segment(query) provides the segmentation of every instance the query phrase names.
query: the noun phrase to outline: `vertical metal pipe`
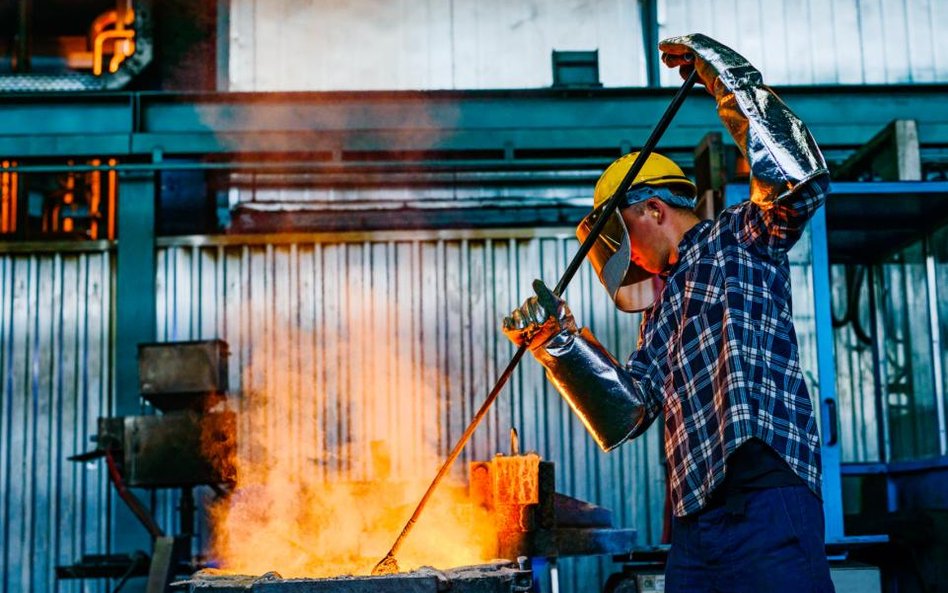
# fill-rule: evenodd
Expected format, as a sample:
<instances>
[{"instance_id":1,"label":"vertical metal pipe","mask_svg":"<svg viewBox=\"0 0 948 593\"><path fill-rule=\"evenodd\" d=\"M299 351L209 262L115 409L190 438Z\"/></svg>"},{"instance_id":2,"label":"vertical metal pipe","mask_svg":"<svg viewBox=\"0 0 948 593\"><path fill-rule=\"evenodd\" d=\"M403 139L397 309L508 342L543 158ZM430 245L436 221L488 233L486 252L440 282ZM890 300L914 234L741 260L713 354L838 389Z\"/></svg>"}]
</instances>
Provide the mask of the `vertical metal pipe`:
<instances>
[{"instance_id":1,"label":"vertical metal pipe","mask_svg":"<svg viewBox=\"0 0 948 593\"><path fill-rule=\"evenodd\" d=\"M931 251L932 241L928 236L924 242L928 304L932 344L933 390L937 415L938 438L940 455L948 455L948 427L946 427L943 374L941 355L941 347L940 324L938 304L939 303L936 284L937 279L934 256Z\"/></svg>"},{"instance_id":2,"label":"vertical metal pipe","mask_svg":"<svg viewBox=\"0 0 948 593\"><path fill-rule=\"evenodd\" d=\"M118 190L118 236L116 284L116 372L114 410L116 414L133 414L139 411L137 344L155 340L156 264L154 241L155 224L156 179L154 173L122 175Z\"/></svg>"},{"instance_id":3,"label":"vertical metal pipe","mask_svg":"<svg viewBox=\"0 0 948 593\"><path fill-rule=\"evenodd\" d=\"M4 172L0 174L0 233L6 234L10 232L10 193L10 176L14 174ZM0 165L4 170L8 167L8 161L3 161Z\"/></svg>"},{"instance_id":4,"label":"vertical metal pipe","mask_svg":"<svg viewBox=\"0 0 948 593\"><path fill-rule=\"evenodd\" d=\"M881 287L881 265L877 266L873 265L868 268L869 298L869 305L871 320L871 332L873 340L872 349L876 405L878 422L877 427L880 455L880 462L885 463L891 461L891 447L888 422L887 387L887 374L885 354L885 335L881 315L878 291Z\"/></svg>"},{"instance_id":5,"label":"vertical metal pipe","mask_svg":"<svg viewBox=\"0 0 948 593\"><path fill-rule=\"evenodd\" d=\"M116 261L114 313L115 322L114 353L115 391L112 398L112 413L116 415L128 415L140 412L137 359L137 344L144 342L154 342L156 333L156 262L154 241L155 223L156 177L154 173L131 173L122 175L118 191L118 246L116 250ZM150 545L148 535L131 516L124 504L113 505L112 541L115 550L144 549Z\"/></svg>"},{"instance_id":6,"label":"vertical metal pipe","mask_svg":"<svg viewBox=\"0 0 948 593\"><path fill-rule=\"evenodd\" d=\"M179 503L179 534L186 536L193 536L194 532L194 523L196 508L194 495L192 487L186 486L181 488Z\"/></svg>"},{"instance_id":7,"label":"vertical metal pipe","mask_svg":"<svg viewBox=\"0 0 948 593\"><path fill-rule=\"evenodd\" d=\"M836 381L836 369L834 353L830 285L830 266L828 250L828 233L826 219L826 209L822 208L814 216L810 223L811 258L818 367L818 403L814 406L821 411L822 426L823 492L824 502L826 541L840 541L844 536L840 459L841 459L839 438L831 438L838 430Z\"/></svg>"},{"instance_id":8,"label":"vertical metal pipe","mask_svg":"<svg viewBox=\"0 0 948 593\"><path fill-rule=\"evenodd\" d=\"M229 91L229 80L231 40L230 33L231 21L230 17L231 11L230 0L217 0L216 11L216 60L216 91Z\"/></svg>"},{"instance_id":9,"label":"vertical metal pipe","mask_svg":"<svg viewBox=\"0 0 948 593\"><path fill-rule=\"evenodd\" d=\"M659 42L658 4L657 0L639 0L640 12L646 71L646 83L648 87L657 87L661 86L660 77L660 56L656 50Z\"/></svg>"},{"instance_id":10,"label":"vertical metal pipe","mask_svg":"<svg viewBox=\"0 0 948 593\"><path fill-rule=\"evenodd\" d=\"M559 574L557 562L557 557L552 557L548 559L549 564L551 587L551 593L560 593L559 578Z\"/></svg>"},{"instance_id":11,"label":"vertical metal pipe","mask_svg":"<svg viewBox=\"0 0 948 593\"><path fill-rule=\"evenodd\" d=\"M15 233L20 226L18 222L18 214L17 210L18 204L18 194L20 179L20 173L12 173L10 179L10 225L7 230L9 233ZM16 166L16 161L11 161L11 166Z\"/></svg>"},{"instance_id":12,"label":"vertical metal pipe","mask_svg":"<svg viewBox=\"0 0 948 593\"><path fill-rule=\"evenodd\" d=\"M894 448L900 457L917 457L921 451L916 397L917 389L914 370L915 362L912 351L913 325L909 310L909 297L911 288L908 280L909 272L909 260L906 248L899 253L897 261L900 265L897 283L901 293L894 293L891 289L887 296L886 311L891 311L891 320L894 338L899 345L898 350L901 356L899 375L900 382L908 381L909 392L905 393L905 398L899 397L897 415L899 421L894 430L890 422L890 438L894 443ZM905 431L904 413L909 415L911 430Z\"/></svg>"},{"instance_id":13,"label":"vertical metal pipe","mask_svg":"<svg viewBox=\"0 0 948 593\"><path fill-rule=\"evenodd\" d=\"M106 239L113 240L116 238L117 203L118 179L118 172L114 169L109 169L107 176L108 200L107 225ZM109 165L114 165L118 162L114 159L109 159Z\"/></svg>"}]
</instances>

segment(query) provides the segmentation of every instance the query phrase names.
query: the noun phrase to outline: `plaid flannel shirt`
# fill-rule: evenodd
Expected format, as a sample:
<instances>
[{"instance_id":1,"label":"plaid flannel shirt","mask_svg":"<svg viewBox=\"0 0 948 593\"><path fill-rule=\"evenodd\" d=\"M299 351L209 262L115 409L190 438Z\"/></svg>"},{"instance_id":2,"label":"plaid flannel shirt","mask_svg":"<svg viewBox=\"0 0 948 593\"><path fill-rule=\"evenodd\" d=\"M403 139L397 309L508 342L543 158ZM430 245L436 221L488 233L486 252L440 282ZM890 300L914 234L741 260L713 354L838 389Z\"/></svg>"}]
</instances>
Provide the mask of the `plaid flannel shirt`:
<instances>
[{"instance_id":1,"label":"plaid flannel shirt","mask_svg":"<svg viewBox=\"0 0 948 593\"><path fill-rule=\"evenodd\" d=\"M748 201L727 209L714 221L702 221L686 233L679 246L679 260L662 274L667 285L642 320L637 350L631 355L626 368L641 386L647 409L642 431L663 411L665 423L664 445L669 467L671 500L676 517L703 509L711 492L724 480L728 455L753 436L772 446L818 497L821 493L820 445L813 407L801 371L791 309L790 269L786 253L798 240L807 221L824 202L829 184L825 172L799 185L794 191L767 205Z\"/></svg>"}]
</instances>

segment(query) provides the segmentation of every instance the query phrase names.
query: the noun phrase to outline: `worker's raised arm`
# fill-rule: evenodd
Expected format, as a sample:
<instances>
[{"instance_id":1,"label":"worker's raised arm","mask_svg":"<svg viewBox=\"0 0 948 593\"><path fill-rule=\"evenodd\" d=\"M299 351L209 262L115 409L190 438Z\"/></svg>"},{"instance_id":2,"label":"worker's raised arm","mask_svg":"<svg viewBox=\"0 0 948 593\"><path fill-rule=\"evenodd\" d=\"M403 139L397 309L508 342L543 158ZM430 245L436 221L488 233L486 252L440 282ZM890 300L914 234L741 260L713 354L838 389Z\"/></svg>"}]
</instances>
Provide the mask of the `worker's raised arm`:
<instances>
[{"instance_id":1,"label":"worker's raised arm","mask_svg":"<svg viewBox=\"0 0 948 593\"><path fill-rule=\"evenodd\" d=\"M564 398L602 449L607 452L628 439L639 435L652 423L662 409L657 390L650 388L647 378L637 377L634 366L623 367L595 338L587 328L578 329L566 303L555 295L538 279L533 285L538 296L528 298L523 305L504 320L504 332L513 343L519 346L527 344L535 358L545 367L548 378Z\"/></svg>"},{"instance_id":2,"label":"worker's raised arm","mask_svg":"<svg viewBox=\"0 0 948 593\"><path fill-rule=\"evenodd\" d=\"M701 33L664 40L659 46L666 66L678 67L684 76L696 69L702 83L715 98L720 118L749 163L751 175L750 188L752 206L745 208L745 224L740 231L744 239L775 255L792 247L799 237L806 223L823 203L828 187L828 173L823 156L807 127L763 82L760 72L738 53Z\"/></svg>"}]
</instances>

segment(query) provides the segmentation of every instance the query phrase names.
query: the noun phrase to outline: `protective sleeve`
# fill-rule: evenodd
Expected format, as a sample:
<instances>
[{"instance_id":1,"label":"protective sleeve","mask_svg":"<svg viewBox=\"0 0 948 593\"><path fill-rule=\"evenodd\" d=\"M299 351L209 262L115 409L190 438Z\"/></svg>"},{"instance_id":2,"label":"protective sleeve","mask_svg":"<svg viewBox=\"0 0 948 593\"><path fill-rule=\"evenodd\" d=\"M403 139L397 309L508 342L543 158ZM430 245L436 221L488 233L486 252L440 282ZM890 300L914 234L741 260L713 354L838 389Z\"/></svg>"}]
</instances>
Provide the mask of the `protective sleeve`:
<instances>
[{"instance_id":1,"label":"protective sleeve","mask_svg":"<svg viewBox=\"0 0 948 593\"><path fill-rule=\"evenodd\" d=\"M725 77L726 83L716 85L715 92L719 116L748 160L751 172L750 187L750 203L745 209L740 239L775 257L790 249L800 237L805 226L825 200L829 177L823 157L805 124L767 87L752 81L760 79L745 72L747 78ZM741 85L731 89L730 84Z\"/></svg>"},{"instance_id":2,"label":"protective sleeve","mask_svg":"<svg viewBox=\"0 0 948 593\"><path fill-rule=\"evenodd\" d=\"M664 51L675 52L686 50L694 55L694 64L703 83L715 99L719 116L738 147L748 160L751 174L750 185L751 207L746 208L743 235L745 239L777 255L793 246L806 223L823 203L828 189L828 170L823 156L808 128L771 89L764 84L761 73L740 54L704 35L695 34L666 40L660 46Z\"/></svg>"},{"instance_id":3,"label":"protective sleeve","mask_svg":"<svg viewBox=\"0 0 948 593\"><path fill-rule=\"evenodd\" d=\"M649 427L661 410L644 381L635 377L630 369L622 366L596 339L588 329L584 328L577 333L565 331L559 333L532 353L545 368L548 378L574 411L602 450L609 451L628 439L639 435Z\"/></svg>"}]
</instances>

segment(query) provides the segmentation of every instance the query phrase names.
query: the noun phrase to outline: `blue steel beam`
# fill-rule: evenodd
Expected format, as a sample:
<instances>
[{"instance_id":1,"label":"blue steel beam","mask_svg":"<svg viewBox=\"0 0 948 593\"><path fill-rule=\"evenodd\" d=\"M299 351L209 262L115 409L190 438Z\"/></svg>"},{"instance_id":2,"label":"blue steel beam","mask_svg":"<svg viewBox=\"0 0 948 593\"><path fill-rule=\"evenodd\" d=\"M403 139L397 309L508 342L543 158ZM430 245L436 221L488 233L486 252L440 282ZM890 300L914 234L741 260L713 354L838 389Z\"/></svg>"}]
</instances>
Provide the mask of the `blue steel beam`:
<instances>
[{"instance_id":1,"label":"blue steel beam","mask_svg":"<svg viewBox=\"0 0 948 593\"><path fill-rule=\"evenodd\" d=\"M166 155L230 155L238 153L328 153L332 159L347 160L347 153L398 151L497 151L498 159L523 158L523 151L568 150L574 153L604 148L627 149L640 145L666 106L675 89L606 89L586 90L535 89L496 91L265 93L216 93L180 94L147 92L92 95L34 95L0 97L0 156L50 158L95 155L146 157L158 148ZM783 98L808 124L822 147L854 148L867 141L892 119L909 118L917 120L921 145L948 145L948 85L938 85L789 87L778 90ZM663 147L691 151L707 131L721 127L709 96L700 88L682 109L663 140Z\"/></svg>"},{"instance_id":2,"label":"blue steel beam","mask_svg":"<svg viewBox=\"0 0 948 593\"><path fill-rule=\"evenodd\" d=\"M843 541L845 537L844 529L841 475L840 471L841 447L838 435L839 429L834 340L832 321L831 285L828 237L826 217L827 210L824 206L817 212L811 221L810 235L811 239L813 293L818 367L818 397L822 422L821 435L823 440L821 449L823 472L823 497L826 541L830 543Z\"/></svg>"},{"instance_id":3,"label":"blue steel beam","mask_svg":"<svg viewBox=\"0 0 948 593\"><path fill-rule=\"evenodd\" d=\"M137 357L137 343L155 342L155 276L156 272L155 249L156 179L154 172L135 172L120 175L117 216L116 326L116 391L114 399L114 412L118 415L135 414L140 413Z\"/></svg>"},{"instance_id":4,"label":"blue steel beam","mask_svg":"<svg viewBox=\"0 0 948 593\"><path fill-rule=\"evenodd\" d=\"M145 342L154 342L156 330L156 266L155 245L156 175L152 172L130 172L121 175L119 184L114 312L115 318L114 364L115 376L112 412L117 416L141 414L137 358L137 344ZM112 514L111 549L118 552L150 548L150 537L125 504L112 497Z\"/></svg>"},{"instance_id":5,"label":"blue steel beam","mask_svg":"<svg viewBox=\"0 0 948 593\"><path fill-rule=\"evenodd\" d=\"M129 153L130 140L134 132L134 95L99 95L91 96L62 94L58 95L39 95L19 97L7 96L0 98L0 156L46 156L125 155Z\"/></svg>"}]
</instances>

